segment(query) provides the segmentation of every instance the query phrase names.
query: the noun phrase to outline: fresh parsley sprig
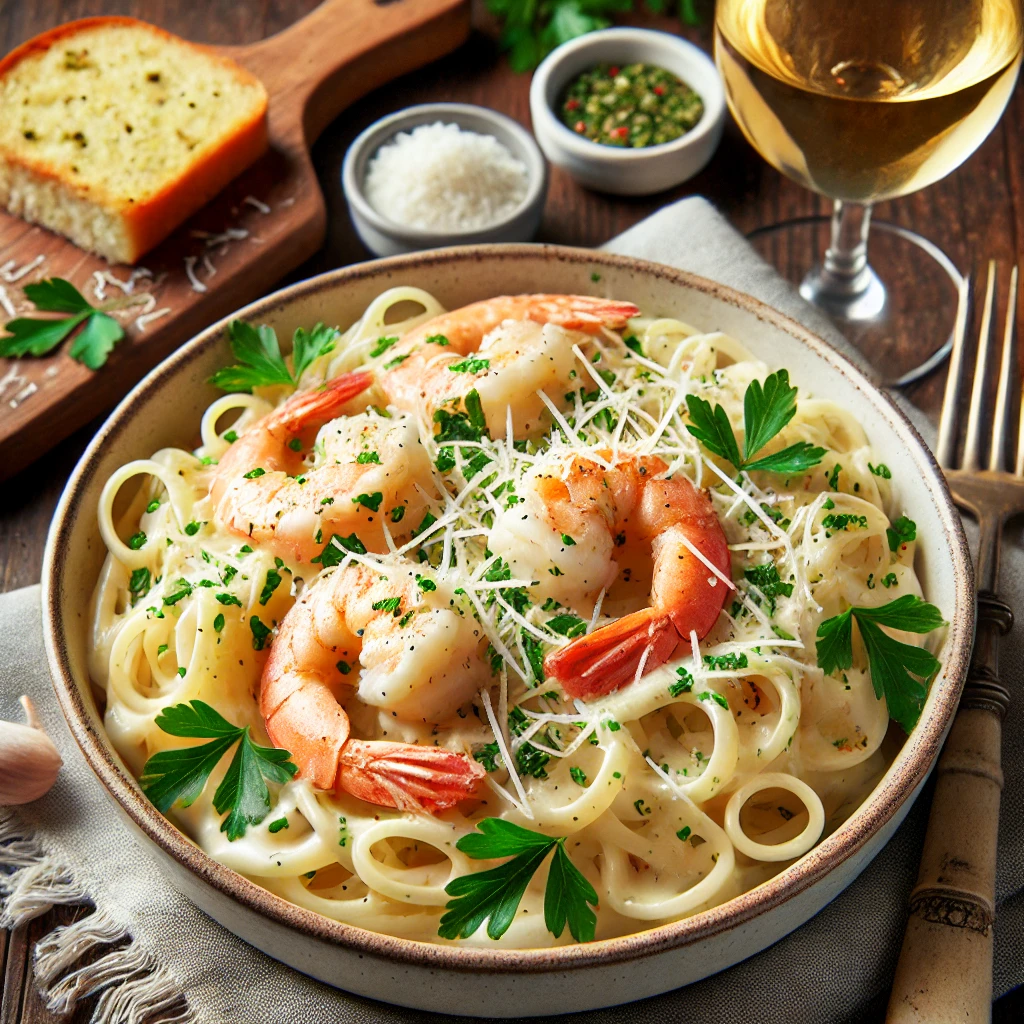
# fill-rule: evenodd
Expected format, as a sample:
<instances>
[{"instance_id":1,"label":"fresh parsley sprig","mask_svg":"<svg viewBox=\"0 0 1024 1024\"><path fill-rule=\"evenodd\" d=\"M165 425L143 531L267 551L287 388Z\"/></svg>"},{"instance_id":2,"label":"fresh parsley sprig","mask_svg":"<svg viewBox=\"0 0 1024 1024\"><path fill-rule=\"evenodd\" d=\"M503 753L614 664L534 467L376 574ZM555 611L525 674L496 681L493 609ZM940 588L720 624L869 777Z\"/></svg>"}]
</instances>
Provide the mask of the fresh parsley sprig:
<instances>
[{"instance_id":1,"label":"fresh parsley sprig","mask_svg":"<svg viewBox=\"0 0 1024 1024\"><path fill-rule=\"evenodd\" d=\"M477 823L478 832L462 837L456 844L457 849L474 859L513 858L495 868L458 877L447 885L445 892L454 898L446 904L447 912L440 920L438 934L447 939L468 938L487 920L487 936L497 941L510 927L530 880L553 849L554 853L547 879L544 904L545 924L554 937L560 937L567 922L573 939L580 942L591 941L595 938L597 895L591 884L572 863L564 848L565 837L549 837L498 818L488 818Z\"/></svg>"},{"instance_id":2,"label":"fresh parsley sprig","mask_svg":"<svg viewBox=\"0 0 1024 1024\"><path fill-rule=\"evenodd\" d=\"M127 296L94 307L67 279L51 278L37 283L26 285L23 292L40 312L66 314L60 319L17 318L4 325L9 336L0 338L0 355L15 358L46 355L77 330L68 354L93 371L103 366L116 343L124 337L124 328L108 312L137 303L139 297Z\"/></svg>"},{"instance_id":3,"label":"fresh parsley sprig","mask_svg":"<svg viewBox=\"0 0 1024 1024\"><path fill-rule=\"evenodd\" d=\"M900 642L883 631L881 626L924 635L944 625L940 610L915 595L905 595L885 605L874 607L853 606L838 615L824 621L818 626L816 648L818 665L827 675L849 669L853 664L852 621L856 620L867 654L869 670L876 697L885 697L890 716L909 734L918 720L926 698L928 687L942 665L928 649Z\"/></svg>"},{"instance_id":4,"label":"fresh parsley sprig","mask_svg":"<svg viewBox=\"0 0 1024 1024\"><path fill-rule=\"evenodd\" d=\"M295 387L305 370L317 359L333 351L339 331L319 323L310 331L299 328L294 332L292 342L292 370L287 367L274 329L266 325L255 327L243 321L233 319L228 326L229 342L237 363L219 370L209 379L211 383L225 391L251 393L253 387L280 385Z\"/></svg>"},{"instance_id":5,"label":"fresh parsley sprig","mask_svg":"<svg viewBox=\"0 0 1024 1024\"><path fill-rule=\"evenodd\" d=\"M287 750L256 745L250 738L248 727L235 727L204 701L194 700L189 704L179 704L164 709L155 719L157 726L169 735L191 738L209 738L211 743L159 752L148 759L140 777L143 791L163 814L178 800L184 808L193 803L203 790L213 770L232 746L239 743L227 770L212 799L217 813L228 813L220 828L232 842L244 835L248 826L258 824L265 819L271 807L267 781L286 783L298 770Z\"/></svg>"},{"instance_id":6,"label":"fresh parsley sprig","mask_svg":"<svg viewBox=\"0 0 1024 1024\"><path fill-rule=\"evenodd\" d=\"M532 70L548 52L566 41L610 25L609 15L628 12L640 5L633 0L487 0L487 7L504 23L499 46L508 52L510 66L516 71ZM677 7L681 20L688 25L699 24L702 18L697 10L701 0L645 0L644 6L654 14L667 13L670 8Z\"/></svg>"},{"instance_id":7,"label":"fresh parsley sprig","mask_svg":"<svg viewBox=\"0 0 1024 1024\"><path fill-rule=\"evenodd\" d=\"M793 475L803 473L819 463L826 450L802 440L777 452L760 458L754 458L792 419L797 410L796 397L799 389L790 386L787 370L783 369L769 375L763 383L755 380L750 383L744 395L744 444L742 456L731 424L725 410L719 404L712 407L708 401L695 395L687 395L686 401L691 423L686 427L709 451L729 461L739 470L752 471L756 470Z\"/></svg>"}]
</instances>

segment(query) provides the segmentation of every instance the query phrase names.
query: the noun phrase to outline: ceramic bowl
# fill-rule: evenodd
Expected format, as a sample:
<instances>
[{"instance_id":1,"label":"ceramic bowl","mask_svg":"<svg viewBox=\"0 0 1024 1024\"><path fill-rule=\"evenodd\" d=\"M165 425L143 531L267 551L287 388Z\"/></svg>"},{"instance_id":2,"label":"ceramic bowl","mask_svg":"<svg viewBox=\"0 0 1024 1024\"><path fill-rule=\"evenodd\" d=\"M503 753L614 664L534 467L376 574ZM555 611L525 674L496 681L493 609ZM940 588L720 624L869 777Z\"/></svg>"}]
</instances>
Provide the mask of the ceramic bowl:
<instances>
[{"instance_id":1,"label":"ceramic bowl","mask_svg":"<svg viewBox=\"0 0 1024 1024\"><path fill-rule=\"evenodd\" d=\"M361 240L372 253L383 257L451 245L530 241L539 227L547 192L547 167L537 144L527 131L509 117L484 107L454 103L431 103L408 108L374 122L352 142L343 161L342 184L352 222ZM456 124L464 130L495 137L526 167L528 178L527 194L514 212L503 220L482 229L458 232L439 232L405 226L384 216L371 206L365 194L364 185L369 163L374 154L400 132L409 132L421 125L439 122Z\"/></svg>"},{"instance_id":2,"label":"ceramic bowl","mask_svg":"<svg viewBox=\"0 0 1024 1024\"><path fill-rule=\"evenodd\" d=\"M645 195L671 188L697 174L710 160L721 139L726 113L724 87L714 63L701 49L679 37L663 32L626 27L605 29L582 36L558 47L538 67L531 82L530 105L534 133L548 161L567 171L583 185L604 192L629 195ZM679 139L661 145L632 149L605 145L588 140L565 126L554 112L564 87L579 73L598 64L627 64L638 62L654 64L674 73L702 97L705 110L697 125Z\"/></svg>"},{"instance_id":3,"label":"ceramic bowl","mask_svg":"<svg viewBox=\"0 0 1024 1024\"><path fill-rule=\"evenodd\" d=\"M101 489L114 468L164 447L196 444L201 414L218 393L206 380L231 359L223 320L215 323L157 367L128 395L99 431L70 478L49 534L42 577L46 644L58 700L89 763L170 881L208 914L263 951L323 981L358 994L426 1010L497 1017L518 1017L608 1006L663 992L700 979L760 951L809 919L852 881L891 836L925 782L952 719L968 663L974 620L973 575L960 521L934 460L909 421L844 358L801 326L742 293L667 267L611 254L555 247L518 245L456 248L357 265L294 284L235 313L253 323L269 323L283 336L319 320L346 325L354 321L377 294L397 284L412 284L432 291L449 309L495 294L537 291L591 293L627 298L646 310L681 316L692 324L737 335L772 366L786 367L803 394L826 394L852 411L899 481L901 504L919 526L918 568L925 593L950 623L939 654L942 664L916 728L868 799L839 829L774 878L736 898L677 922L606 941L527 950L433 945L372 933L294 906L210 858L153 808L107 739L87 671L88 602L105 554L95 513Z\"/></svg>"}]
</instances>

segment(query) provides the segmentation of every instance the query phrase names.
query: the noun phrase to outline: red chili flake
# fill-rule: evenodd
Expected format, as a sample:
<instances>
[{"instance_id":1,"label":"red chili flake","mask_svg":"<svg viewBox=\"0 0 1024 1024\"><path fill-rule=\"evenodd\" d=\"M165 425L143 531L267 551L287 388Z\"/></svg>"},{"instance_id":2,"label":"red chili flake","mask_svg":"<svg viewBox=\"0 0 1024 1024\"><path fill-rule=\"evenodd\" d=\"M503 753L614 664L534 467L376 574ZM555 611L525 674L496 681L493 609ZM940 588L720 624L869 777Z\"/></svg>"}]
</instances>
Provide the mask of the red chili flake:
<instances>
[{"instance_id":1,"label":"red chili flake","mask_svg":"<svg viewBox=\"0 0 1024 1024\"><path fill-rule=\"evenodd\" d=\"M584 121L580 120L575 124L574 128L576 132L581 133L585 132L586 126Z\"/></svg>"},{"instance_id":2,"label":"red chili flake","mask_svg":"<svg viewBox=\"0 0 1024 1024\"><path fill-rule=\"evenodd\" d=\"M614 77L618 75L621 69L617 66L613 66L609 68L609 76Z\"/></svg>"},{"instance_id":3,"label":"red chili flake","mask_svg":"<svg viewBox=\"0 0 1024 1024\"><path fill-rule=\"evenodd\" d=\"M580 101L574 98L567 101L566 106L567 110L574 111L580 107Z\"/></svg>"},{"instance_id":4,"label":"red chili flake","mask_svg":"<svg viewBox=\"0 0 1024 1024\"><path fill-rule=\"evenodd\" d=\"M613 134L620 138L625 138L628 134L628 128L624 125L613 130Z\"/></svg>"},{"instance_id":5,"label":"red chili flake","mask_svg":"<svg viewBox=\"0 0 1024 1024\"><path fill-rule=\"evenodd\" d=\"M656 85L653 90L656 95L661 96L665 95L665 90L664 86L660 85Z\"/></svg>"}]
</instances>

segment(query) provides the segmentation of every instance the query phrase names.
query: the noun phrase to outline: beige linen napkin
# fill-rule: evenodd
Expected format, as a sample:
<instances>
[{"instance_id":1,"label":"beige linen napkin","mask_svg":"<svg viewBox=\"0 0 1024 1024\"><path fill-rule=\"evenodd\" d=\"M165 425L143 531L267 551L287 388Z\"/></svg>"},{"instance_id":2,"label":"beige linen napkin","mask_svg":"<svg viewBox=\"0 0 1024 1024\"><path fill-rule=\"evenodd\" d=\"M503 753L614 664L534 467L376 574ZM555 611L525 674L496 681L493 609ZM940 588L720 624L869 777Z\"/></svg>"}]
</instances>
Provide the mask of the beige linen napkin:
<instances>
[{"instance_id":1,"label":"beige linen napkin","mask_svg":"<svg viewBox=\"0 0 1024 1024\"><path fill-rule=\"evenodd\" d=\"M52 903L92 901L98 910L70 929L56 930L39 943L38 969L51 1002L65 1006L106 983L95 1019L103 1024L141 1020L146 1010L162 1007L168 1020L174 999L187 995L189 1020L206 1024L328 1024L419 1024L446 1018L378 1004L331 989L273 961L225 931L177 893L121 821L109 798L86 766L63 721L52 692L43 650L38 587L0 597L0 718L19 719L18 694L31 694L66 763L51 794L5 818L0 810L0 864L7 863L7 924L44 912ZM594 1024L701 1021L787 1021L796 1024L861 1020L884 1004L901 939L907 897L915 877L926 815L927 791L897 833L855 883L812 920L773 947L726 972L668 995L587 1015ZM610 243L608 249L669 263L747 291L799 319L845 350L845 344L747 245L703 199L687 199L660 212ZM1013 704L1004 728L1006 785L1000 841L995 985L997 996L1024 981L1024 692ZM1007 546L1006 597L1024 610L1024 552L1015 536ZM1007 639L1005 665L1011 684L1019 682L1023 629ZM122 941L100 961L75 972L75 956L118 938Z\"/></svg>"}]
</instances>

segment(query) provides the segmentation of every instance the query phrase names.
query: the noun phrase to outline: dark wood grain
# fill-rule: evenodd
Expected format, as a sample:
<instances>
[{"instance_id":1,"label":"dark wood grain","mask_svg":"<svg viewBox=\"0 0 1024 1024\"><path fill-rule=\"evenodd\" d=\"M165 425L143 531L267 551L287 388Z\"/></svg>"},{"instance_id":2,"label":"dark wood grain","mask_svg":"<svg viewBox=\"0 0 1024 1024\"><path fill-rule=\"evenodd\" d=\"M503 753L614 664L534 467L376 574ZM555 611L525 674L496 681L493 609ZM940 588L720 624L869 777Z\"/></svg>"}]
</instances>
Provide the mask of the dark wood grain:
<instances>
[{"instance_id":1,"label":"dark wood grain","mask_svg":"<svg viewBox=\"0 0 1024 1024\"><path fill-rule=\"evenodd\" d=\"M764 163L730 124L718 153L704 172L671 193L635 199L605 197L582 189L564 174L554 169L540 239L581 246L597 246L672 200L691 194L705 194L743 233L792 217L829 213L828 202L788 181ZM340 170L345 148L352 138L377 117L413 103L447 99L482 104L501 110L528 126L528 77L512 73L496 51L492 22L477 8L474 38L455 54L367 96L325 131L312 156L328 205L328 235L324 247L288 280L369 258L352 230L340 190ZM992 257L1006 261L1020 258L1024 218L1024 91L1018 88L999 127L962 168L926 191L879 207L876 216L918 230L937 241L961 268ZM0 54L58 22L97 13L123 13L142 17L190 39L225 45L254 42L280 30L317 5L314 0L67 0L0 0ZM0 520L0 590L9 590L38 581L47 527L65 480L98 423L93 423L58 446L51 454L5 485ZM60 910L11 935L0 935L3 989L0 1024L56 1024L33 993L28 948L32 937L82 911ZM910 397L934 415L943 383L941 373L917 386ZM996 1024L1024 1018L1024 997L1018 991L995 1003ZM794 274L818 255L809 249L785 253ZM691 40L710 49L710 29L687 30ZM889 283L912 296L915 280L907 273ZM678 29L677 21L640 16L631 21ZM73 1015L72 1022L87 1022L94 1002L90 1000ZM907 350L928 343L910 335L898 341ZM884 999L868 1018L881 1020Z\"/></svg>"}]
</instances>

